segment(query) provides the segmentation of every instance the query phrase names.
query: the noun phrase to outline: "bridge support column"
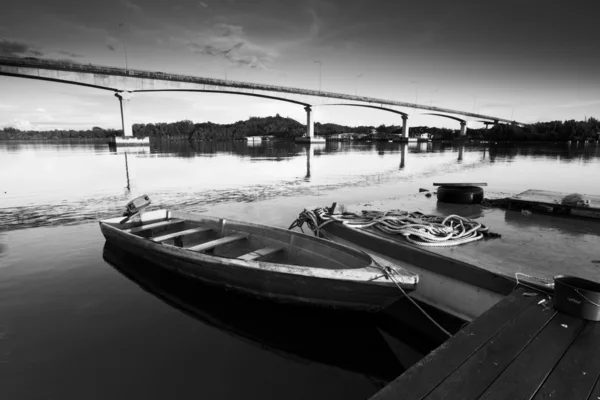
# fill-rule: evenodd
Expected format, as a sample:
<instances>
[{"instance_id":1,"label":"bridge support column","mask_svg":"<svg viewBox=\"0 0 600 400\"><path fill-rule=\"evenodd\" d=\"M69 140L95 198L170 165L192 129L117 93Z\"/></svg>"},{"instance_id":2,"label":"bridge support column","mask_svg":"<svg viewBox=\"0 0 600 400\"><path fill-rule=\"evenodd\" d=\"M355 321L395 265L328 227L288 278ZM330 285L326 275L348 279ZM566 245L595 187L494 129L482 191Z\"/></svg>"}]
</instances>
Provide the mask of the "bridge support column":
<instances>
[{"instance_id":1,"label":"bridge support column","mask_svg":"<svg viewBox=\"0 0 600 400\"><path fill-rule=\"evenodd\" d=\"M303 109L305 109L307 116L307 125L306 132L305 136L296 138L296 142L311 143L325 143L325 139L321 137L314 137L314 124L312 112L312 106L307 106Z\"/></svg>"},{"instance_id":2,"label":"bridge support column","mask_svg":"<svg viewBox=\"0 0 600 400\"><path fill-rule=\"evenodd\" d=\"M119 99L120 103L121 119L122 121L123 137L115 137L111 144L118 146L149 146L149 137L140 138L136 138L133 136L131 119L130 120L129 102L134 93L123 91L114 94Z\"/></svg>"},{"instance_id":3,"label":"bridge support column","mask_svg":"<svg viewBox=\"0 0 600 400\"><path fill-rule=\"evenodd\" d=\"M114 94L120 100L120 105L122 124L123 133L124 137L133 137L132 130L132 126L130 118L129 105L129 101L134 95L130 92L119 92Z\"/></svg>"},{"instance_id":4,"label":"bridge support column","mask_svg":"<svg viewBox=\"0 0 600 400\"><path fill-rule=\"evenodd\" d=\"M402 117L403 122L402 129L402 137L406 140L407 140L409 136L408 121L408 116L404 115Z\"/></svg>"},{"instance_id":5,"label":"bridge support column","mask_svg":"<svg viewBox=\"0 0 600 400\"><path fill-rule=\"evenodd\" d=\"M309 139L313 139L314 137L314 122L312 116L312 109L309 105L304 108L305 109L307 116L307 130L306 135Z\"/></svg>"},{"instance_id":6,"label":"bridge support column","mask_svg":"<svg viewBox=\"0 0 600 400\"><path fill-rule=\"evenodd\" d=\"M462 121L460 123L460 138L465 138L466 136L467 130L467 126L466 122Z\"/></svg>"}]
</instances>

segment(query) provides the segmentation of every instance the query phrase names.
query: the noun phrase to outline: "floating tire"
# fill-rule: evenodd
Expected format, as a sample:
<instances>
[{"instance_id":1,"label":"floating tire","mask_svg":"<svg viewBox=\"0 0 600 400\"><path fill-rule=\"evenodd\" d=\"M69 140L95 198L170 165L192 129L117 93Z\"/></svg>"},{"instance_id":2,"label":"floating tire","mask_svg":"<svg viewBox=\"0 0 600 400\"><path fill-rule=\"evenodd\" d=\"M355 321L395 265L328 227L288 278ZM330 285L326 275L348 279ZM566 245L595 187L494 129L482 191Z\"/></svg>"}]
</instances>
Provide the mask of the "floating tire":
<instances>
[{"instance_id":1,"label":"floating tire","mask_svg":"<svg viewBox=\"0 0 600 400\"><path fill-rule=\"evenodd\" d=\"M484 197L483 188L475 186L454 187L444 186L440 186L437 191L437 197L439 201L447 203L464 204L480 204Z\"/></svg>"}]
</instances>

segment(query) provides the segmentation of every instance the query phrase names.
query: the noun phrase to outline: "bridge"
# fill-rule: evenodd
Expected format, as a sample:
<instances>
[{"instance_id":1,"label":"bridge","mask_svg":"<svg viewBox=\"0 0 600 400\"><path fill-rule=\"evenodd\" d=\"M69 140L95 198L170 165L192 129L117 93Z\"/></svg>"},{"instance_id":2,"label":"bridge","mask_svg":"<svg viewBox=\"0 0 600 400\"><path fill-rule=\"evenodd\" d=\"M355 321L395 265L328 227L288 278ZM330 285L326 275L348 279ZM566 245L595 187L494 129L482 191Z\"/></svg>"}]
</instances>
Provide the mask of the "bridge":
<instances>
[{"instance_id":1,"label":"bridge","mask_svg":"<svg viewBox=\"0 0 600 400\"><path fill-rule=\"evenodd\" d=\"M123 132L125 137L133 136L128 104L136 93L153 92L188 92L219 93L257 97L292 103L304 107L307 114L307 130L305 137L309 143L314 137L314 125L311 108L318 104L317 98L335 99L356 102L351 104L329 104L374 108L400 114L403 120L403 136L408 139L408 114L388 107L402 107L429 111L429 114L456 120L461 123L461 136L466 135L467 120L456 116L468 117L489 124L497 124L501 122L516 124L520 123L497 117L438 107L378 98L315 90L246 82L140 70L120 68L53 60L30 58L0 57L0 75L4 76L47 81L83 86L113 92L120 102Z\"/></svg>"}]
</instances>

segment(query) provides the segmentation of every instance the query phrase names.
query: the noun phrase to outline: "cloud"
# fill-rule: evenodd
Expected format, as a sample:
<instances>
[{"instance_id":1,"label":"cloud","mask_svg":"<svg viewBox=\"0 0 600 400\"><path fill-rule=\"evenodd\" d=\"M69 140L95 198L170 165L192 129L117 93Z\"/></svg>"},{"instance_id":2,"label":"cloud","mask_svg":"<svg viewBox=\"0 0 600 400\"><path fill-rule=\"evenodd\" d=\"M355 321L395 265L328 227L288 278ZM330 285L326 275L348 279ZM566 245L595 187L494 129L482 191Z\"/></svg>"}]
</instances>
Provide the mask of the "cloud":
<instances>
[{"instance_id":1,"label":"cloud","mask_svg":"<svg viewBox=\"0 0 600 400\"><path fill-rule=\"evenodd\" d=\"M82 55L68 51L62 50L57 51L57 53L73 58L80 58L84 56Z\"/></svg>"},{"instance_id":2,"label":"cloud","mask_svg":"<svg viewBox=\"0 0 600 400\"><path fill-rule=\"evenodd\" d=\"M125 7L130 9L137 13L143 13L143 11L142 7L136 4L129 0L121 0L121 2Z\"/></svg>"},{"instance_id":3,"label":"cloud","mask_svg":"<svg viewBox=\"0 0 600 400\"><path fill-rule=\"evenodd\" d=\"M203 38L197 42L190 40L187 44L188 49L197 54L220 57L237 66L242 67L266 69L273 62L276 57L276 53L261 46L249 40L242 26L223 23L218 23L213 26L208 33L202 35Z\"/></svg>"},{"instance_id":4,"label":"cloud","mask_svg":"<svg viewBox=\"0 0 600 400\"><path fill-rule=\"evenodd\" d=\"M199 1L199 5L205 8L209 7L208 6L207 4L202 1Z\"/></svg>"},{"instance_id":5,"label":"cloud","mask_svg":"<svg viewBox=\"0 0 600 400\"><path fill-rule=\"evenodd\" d=\"M22 119L16 118L15 117L10 125L10 126L23 131L33 130L34 126L33 125L30 121Z\"/></svg>"},{"instance_id":6,"label":"cloud","mask_svg":"<svg viewBox=\"0 0 600 400\"><path fill-rule=\"evenodd\" d=\"M31 46L24 42L14 41L6 39L0 39L0 55L7 56L29 56L38 57L43 56L43 53L35 49Z\"/></svg>"}]
</instances>

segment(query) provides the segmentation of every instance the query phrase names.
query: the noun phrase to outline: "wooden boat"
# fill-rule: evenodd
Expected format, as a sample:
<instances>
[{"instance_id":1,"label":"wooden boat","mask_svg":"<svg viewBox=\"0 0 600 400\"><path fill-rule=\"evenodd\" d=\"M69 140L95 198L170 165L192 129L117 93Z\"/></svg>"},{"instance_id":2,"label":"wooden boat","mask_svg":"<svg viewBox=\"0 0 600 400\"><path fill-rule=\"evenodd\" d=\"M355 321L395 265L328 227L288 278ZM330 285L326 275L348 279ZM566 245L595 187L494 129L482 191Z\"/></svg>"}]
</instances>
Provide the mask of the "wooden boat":
<instances>
[{"instance_id":1,"label":"wooden boat","mask_svg":"<svg viewBox=\"0 0 600 400\"><path fill-rule=\"evenodd\" d=\"M516 280L495 273L484 268L445 256L427 248L415 246L396 237L372 228L359 229L337 222L333 222L322 227L326 237L336 242L369 252L373 256L380 257L394 264L418 273L421 278L417 290L411 293L411 297L446 313L466 321L471 321L486 311L513 291L516 284Z\"/></svg>"},{"instance_id":2,"label":"wooden boat","mask_svg":"<svg viewBox=\"0 0 600 400\"><path fill-rule=\"evenodd\" d=\"M381 310L403 296L402 292L382 269L382 265L393 269L395 278L405 292L413 291L418 281L418 275L381 260L376 261L366 253L332 242L284 229L178 211L158 210L142 213L136 222L123 222L121 217L100 221L101 230L107 241L166 268L213 285L222 286L254 296L284 302L351 310L372 311Z\"/></svg>"}]
</instances>

